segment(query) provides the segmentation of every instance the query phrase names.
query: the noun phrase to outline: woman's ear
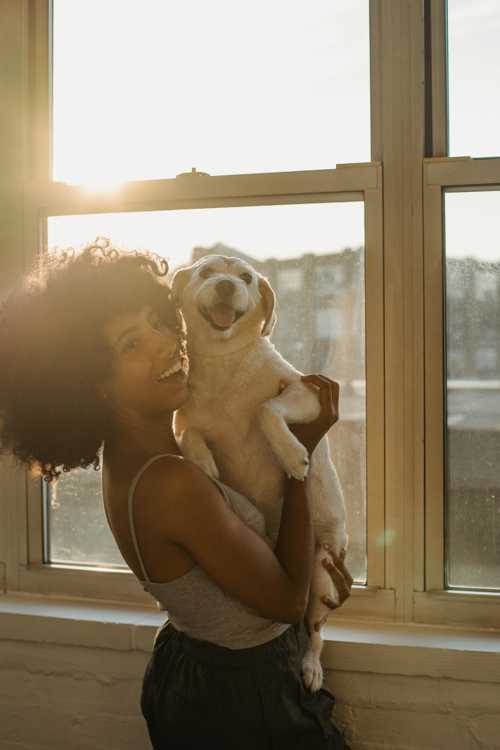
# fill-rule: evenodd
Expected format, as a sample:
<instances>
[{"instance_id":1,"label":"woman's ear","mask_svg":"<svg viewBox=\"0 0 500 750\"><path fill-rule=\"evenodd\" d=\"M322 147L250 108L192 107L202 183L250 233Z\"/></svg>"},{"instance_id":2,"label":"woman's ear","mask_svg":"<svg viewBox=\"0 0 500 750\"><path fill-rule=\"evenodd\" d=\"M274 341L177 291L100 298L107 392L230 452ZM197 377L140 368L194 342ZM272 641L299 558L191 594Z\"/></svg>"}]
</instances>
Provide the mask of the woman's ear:
<instances>
[{"instance_id":1,"label":"woman's ear","mask_svg":"<svg viewBox=\"0 0 500 750\"><path fill-rule=\"evenodd\" d=\"M264 310L265 317L261 333L262 336L270 336L277 320L277 316L275 311L276 303L276 297L274 292L267 279L261 276L258 285Z\"/></svg>"},{"instance_id":2,"label":"woman's ear","mask_svg":"<svg viewBox=\"0 0 500 750\"><path fill-rule=\"evenodd\" d=\"M182 299L182 294L185 287L190 280L192 271L192 267L188 267L186 268L181 268L175 272L172 278L171 285L172 293L176 300L179 305Z\"/></svg>"}]
</instances>

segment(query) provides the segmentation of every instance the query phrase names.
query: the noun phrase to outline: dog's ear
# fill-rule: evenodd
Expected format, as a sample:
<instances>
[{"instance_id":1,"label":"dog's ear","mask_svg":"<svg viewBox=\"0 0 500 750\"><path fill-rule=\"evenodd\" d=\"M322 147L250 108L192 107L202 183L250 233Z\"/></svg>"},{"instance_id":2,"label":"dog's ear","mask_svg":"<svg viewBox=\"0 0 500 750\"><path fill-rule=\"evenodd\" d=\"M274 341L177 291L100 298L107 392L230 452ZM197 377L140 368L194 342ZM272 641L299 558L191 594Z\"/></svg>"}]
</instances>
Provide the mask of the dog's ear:
<instances>
[{"instance_id":1,"label":"dog's ear","mask_svg":"<svg viewBox=\"0 0 500 750\"><path fill-rule=\"evenodd\" d=\"M180 304L182 299L182 294L185 287L191 278L192 268L188 267L189 268L182 268L176 271L172 278L171 285L172 293L178 304Z\"/></svg>"},{"instance_id":2,"label":"dog's ear","mask_svg":"<svg viewBox=\"0 0 500 750\"><path fill-rule=\"evenodd\" d=\"M262 337L271 335L273 329L277 319L275 310L276 304L276 296L271 286L265 277L260 277L258 285L265 314L265 318L261 332Z\"/></svg>"}]
</instances>

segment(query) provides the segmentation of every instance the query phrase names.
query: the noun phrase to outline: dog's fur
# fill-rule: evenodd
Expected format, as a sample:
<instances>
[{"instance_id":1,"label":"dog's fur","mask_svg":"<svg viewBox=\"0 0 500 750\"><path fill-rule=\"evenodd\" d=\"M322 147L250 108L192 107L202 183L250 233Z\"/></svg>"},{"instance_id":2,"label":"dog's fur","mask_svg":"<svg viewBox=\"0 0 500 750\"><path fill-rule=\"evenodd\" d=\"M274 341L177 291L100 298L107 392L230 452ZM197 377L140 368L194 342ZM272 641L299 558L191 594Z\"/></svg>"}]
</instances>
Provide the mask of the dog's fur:
<instances>
[{"instance_id":1,"label":"dog's fur","mask_svg":"<svg viewBox=\"0 0 500 750\"><path fill-rule=\"evenodd\" d=\"M188 268L180 269L173 277L173 291L179 301L187 326L190 367L190 395L188 401L175 415L175 430L184 456L198 464L211 476L217 477L255 502L264 515L268 534L275 543L279 531L284 473L303 480L308 473L307 490L310 501L316 539L320 544L328 543L337 555L347 544L343 495L335 468L330 459L327 438L322 439L314 452L309 470L307 452L287 427L287 423L312 421L320 411L316 395L300 381L300 373L281 357L268 338L275 323L275 295L267 280L243 260L221 256L207 256ZM323 675L319 658L322 646L321 634L314 630L314 622L325 621L330 609L319 598L326 594L338 602L338 596L330 576L320 563L325 551L317 550L307 616L312 645L303 662L304 683L312 690L320 689ZM288 385L280 392L280 382Z\"/></svg>"}]
</instances>

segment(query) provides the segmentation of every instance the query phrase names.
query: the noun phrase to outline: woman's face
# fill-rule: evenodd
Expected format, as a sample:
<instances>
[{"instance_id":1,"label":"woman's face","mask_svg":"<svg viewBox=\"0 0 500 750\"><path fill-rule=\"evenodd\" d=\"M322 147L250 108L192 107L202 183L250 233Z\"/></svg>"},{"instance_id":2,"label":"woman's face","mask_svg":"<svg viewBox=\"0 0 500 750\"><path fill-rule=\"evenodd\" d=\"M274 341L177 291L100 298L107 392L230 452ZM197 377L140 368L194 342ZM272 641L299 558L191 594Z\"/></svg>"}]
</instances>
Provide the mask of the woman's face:
<instances>
[{"instance_id":1,"label":"woman's face","mask_svg":"<svg viewBox=\"0 0 500 750\"><path fill-rule=\"evenodd\" d=\"M117 413L136 413L143 417L152 418L164 412L172 412L181 406L187 399L188 360L186 355L181 349L181 343L178 333L172 331L163 324L155 311L148 307L138 312L129 313L113 317L104 327L105 337L113 353L112 376L102 385L102 391Z\"/></svg>"}]
</instances>

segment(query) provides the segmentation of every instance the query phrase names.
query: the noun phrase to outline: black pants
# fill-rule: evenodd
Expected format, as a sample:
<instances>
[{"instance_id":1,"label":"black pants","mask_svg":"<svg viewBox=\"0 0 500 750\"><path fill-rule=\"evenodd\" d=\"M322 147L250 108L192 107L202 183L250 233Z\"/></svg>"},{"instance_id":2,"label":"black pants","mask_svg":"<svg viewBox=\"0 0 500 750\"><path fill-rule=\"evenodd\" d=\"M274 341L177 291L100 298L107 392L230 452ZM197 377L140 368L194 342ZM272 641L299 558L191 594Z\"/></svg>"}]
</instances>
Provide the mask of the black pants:
<instances>
[{"instance_id":1,"label":"black pants","mask_svg":"<svg viewBox=\"0 0 500 750\"><path fill-rule=\"evenodd\" d=\"M332 694L324 688L311 694L302 686L301 663L309 640L304 624L292 626L279 637L262 645L246 649L234 650L190 638L167 622L158 635L144 677L141 704L154 750L193 750L197 748L220 750L342 750L348 747L330 717L335 700Z\"/></svg>"}]
</instances>

